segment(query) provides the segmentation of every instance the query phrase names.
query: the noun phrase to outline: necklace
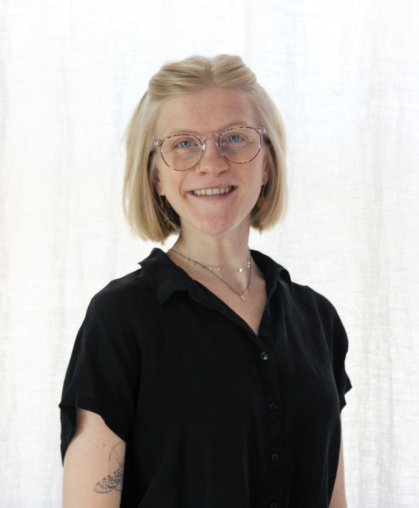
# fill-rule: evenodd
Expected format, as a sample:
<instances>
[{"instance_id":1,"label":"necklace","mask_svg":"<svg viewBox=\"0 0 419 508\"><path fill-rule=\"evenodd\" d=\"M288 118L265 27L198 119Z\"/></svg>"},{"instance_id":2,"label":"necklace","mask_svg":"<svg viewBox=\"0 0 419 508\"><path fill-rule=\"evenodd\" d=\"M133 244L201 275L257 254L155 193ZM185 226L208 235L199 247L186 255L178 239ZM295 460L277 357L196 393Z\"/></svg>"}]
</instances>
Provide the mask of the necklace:
<instances>
[{"instance_id":1,"label":"necklace","mask_svg":"<svg viewBox=\"0 0 419 508\"><path fill-rule=\"evenodd\" d=\"M248 251L248 261L247 266L249 269L249 275L247 287L243 291L239 293L232 288L231 286L215 273L214 274L213 268L221 269L221 267L206 266L178 252L172 248L168 250L170 250L186 259L195 263L199 265L207 270L221 280L225 284L235 293L239 296L242 301L244 302L247 300L243 294L246 292L250 285L251 277L251 269L250 252L250 248ZM243 271L243 268L239 268L238 271Z\"/></svg>"}]
</instances>

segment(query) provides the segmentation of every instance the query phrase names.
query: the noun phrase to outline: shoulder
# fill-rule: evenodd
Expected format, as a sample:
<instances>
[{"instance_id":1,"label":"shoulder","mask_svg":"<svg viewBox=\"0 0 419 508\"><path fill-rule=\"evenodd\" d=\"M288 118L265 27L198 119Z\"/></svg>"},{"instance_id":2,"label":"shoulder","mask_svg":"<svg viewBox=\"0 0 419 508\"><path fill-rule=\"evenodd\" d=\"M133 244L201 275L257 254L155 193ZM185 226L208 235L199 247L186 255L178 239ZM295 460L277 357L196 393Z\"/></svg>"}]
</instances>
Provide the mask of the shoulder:
<instances>
[{"instance_id":1,"label":"shoulder","mask_svg":"<svg viewBox=\"0 0 419 508\"><path fill-rule=\"evenodd\" d=\"M293 282L294 288L293 294L295 303L299 309L304 309L303 311L309 322L324 334L328 343L329 350L333 353L333 351L347 351L348 347L348 340L345 328L335 307L328 298L308 286L304 286Z\"/></svg>"},{"instance_id":2,"label":"shoulder","mask_svg":"<svg viewBox=\"0 0 419 508\"><path fill-rule=\"evenodd\" d=\"M313 287L292 282L293 288L293 296L298 303L306 307L324 319L333 319L337 313L336 309L329 299L322 294L312 288Z\"/></svg>"},{"instance_id":3,"label":"shoulder","mask_svg":"<svg viewBox=\"0 0 419 508\"><path fill-rule=\"evenodd\" d=\"M269 287L269 282L273 280L279 279L281 286L284 290L282 294L285 301L285 305L293 307L297 310L313 313L324 319L330 319L336 314L336 310L332 303L323 295L309 286L297 283L292 280L289 270L277 262L269 256L258 251L252 250L252 255L263 273L265 279Z\"/></svg>"},{"instance_id":4,"label":"shoulder","mask_svg":"<svg viewBox=\"0 0 419 508\"><path fill-rule=\"evenodd\" d=\"M126 318L131 314L136 314L140 308L151 310L152 299L151 296L152 292L146 277L144 277L142 267L126 275L112 280L96 293L92 297L88 308L96 314L109 318L116 316L120 316Z\"/></svg>"}]
</instances>

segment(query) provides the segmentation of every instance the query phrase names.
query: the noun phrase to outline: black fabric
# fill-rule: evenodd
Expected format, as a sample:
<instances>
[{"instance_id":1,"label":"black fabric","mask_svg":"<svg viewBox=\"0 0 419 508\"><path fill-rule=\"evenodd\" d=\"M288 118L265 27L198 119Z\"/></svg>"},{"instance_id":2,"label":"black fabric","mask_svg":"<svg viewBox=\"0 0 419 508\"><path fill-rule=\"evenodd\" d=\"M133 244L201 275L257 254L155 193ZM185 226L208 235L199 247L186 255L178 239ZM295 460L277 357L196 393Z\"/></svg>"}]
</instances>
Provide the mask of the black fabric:
<instances>
[{"instance_id":1,"label":"black fabric","mask_svg":"<svg viewBox=\"0 0 419 508\"><path fill-rule=\"evenodd\" d=\"M160 249L154 248L138 270L112 281L92 298L77 336L64 381L61 403L61 453L63 463L66 449L75 432L76 406L100 414L108 427L127 443L121 508L325 508L329 506L337 471L341 436L340 413L345 404L345 393L352 388L344 366L348 345L346 332L334 307L327 299L309 287L292 282L288 271L265 254L252 250L253 258L265 277L268 300L257 336L247 323L204 286L191 278Z\"/></svg>"}]
</instances>

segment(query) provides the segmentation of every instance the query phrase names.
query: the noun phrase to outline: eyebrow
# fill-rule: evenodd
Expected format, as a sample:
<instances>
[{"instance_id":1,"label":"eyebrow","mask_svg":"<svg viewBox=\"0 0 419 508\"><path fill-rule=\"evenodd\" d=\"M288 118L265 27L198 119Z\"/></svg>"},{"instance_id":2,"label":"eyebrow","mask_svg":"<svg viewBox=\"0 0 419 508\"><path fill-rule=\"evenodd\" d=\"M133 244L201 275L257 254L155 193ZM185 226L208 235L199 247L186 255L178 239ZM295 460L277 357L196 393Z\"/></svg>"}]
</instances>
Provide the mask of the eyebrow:
<instances>
[{"instance_id":1,"label":"eyebrow","mask_svg":"<svg viewBox=\"0 0 419 508\"><path fill-rule=\"evenodd\" d=\"M202 134L203 136L203 133L187 128L184 129L176 127L175 129L170 129L170 130L166 135L161 138L162 139L166 138L166 137L178 134L193 134L198 136ZM235 122L230 122L222 127L217 131L217 133L221 133L231 128L236 127L247 127L246 122L240 121L233 121Z\"/></svg>"}]
</instances>

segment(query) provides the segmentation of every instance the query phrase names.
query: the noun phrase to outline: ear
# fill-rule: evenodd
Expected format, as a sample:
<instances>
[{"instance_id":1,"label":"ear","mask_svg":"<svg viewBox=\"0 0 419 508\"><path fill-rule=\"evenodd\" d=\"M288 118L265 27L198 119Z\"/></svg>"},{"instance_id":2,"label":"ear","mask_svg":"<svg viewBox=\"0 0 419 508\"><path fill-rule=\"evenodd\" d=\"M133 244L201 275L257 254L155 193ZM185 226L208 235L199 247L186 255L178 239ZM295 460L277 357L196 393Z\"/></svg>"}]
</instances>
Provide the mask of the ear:
<instances>
[{"instance_id":1,"label":"ear","mask_svg":"<svg viewBox=\"0 0 419 508\"><path fill-rule=\"evenodd\" d=\"M270 169L267 161L266 160L262 178L262 184L265 185L269 180L270 173Z\"/></svg>"},{"instance_id":2,"label":"ear","mask_svg":"<svg viewBox=\"0 0 419 508\"><path fill-rule=\"evenodd\" d=\"M162 183L159 176L158 168L156 167L155 166L152 175L152 181L153 185L156 190L157 193L162 196L166 194L162 191L163 187Z\"/></svg>"},{"instance_id":3,"label":"ear","mask_svg":"<svg viewBox=\"0 0 419 508\"><path fill-rule=\"evenodd\" d=\"M269 146L263 148L267 149L266 150L265 154L264 152L263 163L262 184L263 185L267 184L270 178L271 169L270 164L271 158L267 152L270 150Z\"/></svg>"}]
</instances>

